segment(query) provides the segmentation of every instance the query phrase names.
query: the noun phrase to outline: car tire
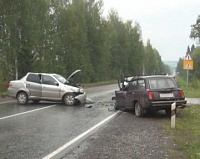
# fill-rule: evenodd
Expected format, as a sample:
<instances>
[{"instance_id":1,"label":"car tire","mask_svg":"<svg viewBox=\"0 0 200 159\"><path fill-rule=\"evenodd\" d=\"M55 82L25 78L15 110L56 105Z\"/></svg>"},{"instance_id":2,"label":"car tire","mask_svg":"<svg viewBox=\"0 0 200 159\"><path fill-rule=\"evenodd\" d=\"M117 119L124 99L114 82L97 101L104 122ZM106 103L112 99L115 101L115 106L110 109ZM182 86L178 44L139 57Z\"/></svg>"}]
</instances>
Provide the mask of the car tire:
<instances>
[{"instance_id":1,"label":"car tire","mask_svg":"<svg viewBox=\"0 0 200 159\"><path fill-rule=\"evenodd\" d=\"M38 104L40 101L41 100L32 100L34 104Z\"/></svg>"},{"instance_id":2,"label":"car tire","mask_svg":"<svg viewBox=\"0 0 200 159\"><path fill-rule=\"evenodd\" d=\"M141 106L139 102L138 102L136 103L135 104L135 115L138 117L142 117L144 114L144 110Z\"/></svg>"},{"instance_id":3,"label":"car tire","mask_svg":"<svg viewBox=\"0 0 200 159\"><path fill-rule=\"evenodd\" d=\"M17 95L17 101L18 103L23 105L27 104L28 100L28 95L24 92L19 92Z\"/></svg>"},{"instance_id":4,"label":"car tire","mask_svg":"<svg viewBox=\"0 0 200 159\"><path fill-rule=\"evenodd\" d=\"M72 106L76 104L76 102L75 95L71 93L69 93L65 95L63 99L63 102L66 104L64 105Z\"/></svg>"},{"instance_id":5,"label":"car tire","mask_svg":"<svg viewBox=\"0 0 200 159\"><path fill-rule=\"evenodd\" d=\"M119 108L115 102L114 107L114 109L117 110L119 110Z\"/></svg>"}]
</instances>

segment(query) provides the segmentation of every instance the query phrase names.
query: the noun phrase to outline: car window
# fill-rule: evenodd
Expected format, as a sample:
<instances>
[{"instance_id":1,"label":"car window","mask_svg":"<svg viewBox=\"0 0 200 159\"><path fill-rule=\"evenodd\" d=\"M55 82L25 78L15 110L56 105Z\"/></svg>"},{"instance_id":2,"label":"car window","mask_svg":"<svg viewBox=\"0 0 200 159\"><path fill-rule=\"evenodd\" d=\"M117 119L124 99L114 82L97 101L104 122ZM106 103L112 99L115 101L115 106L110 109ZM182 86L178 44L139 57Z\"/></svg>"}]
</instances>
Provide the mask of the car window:
<instances>
[{"instance_id":1,"label":"car window","mask_svg":"<svg viewBox=\"0 0 200 159\"><path fill-rule=\"evenodd\" d=\"M42 78L42 84L52 85L56 85L56 82L55 84L56 80L55 79L48 75L43 75Z\"/></svg>"},{"instance_id":2,"label":"car window","mask_svg":"<svg viewBox=\"0 0 200 159\"><path fill-rule=\"evenodd\" d=\"M57 80L64 84L68 84L69 83L63 76L56 74L54 75L53 75Z\"/></svg>"},{"instance_id":3,"label":"car window","mask_svg":"<svg viewBox=\"0 0 200 159\"><path fill-rule=\"evenodd\" d=\"M145 90L145 81L141 79L142 80L138 80L137 89L140 90Z\"/></svg>"},{"instance_id":4,"label":"car window","mask_svg":"<svg viewBox=\"0 0 200 159\"><path fill-rule=\"evenodd\" d=\"M35 74L29 74L27 78L27 81L37 83L41 83L39 75Z\"/></svg>"},{"instance_id":5,"label":"car window","mask_svg":"<svg viewBox=\"0 0 200 159\"><path fill-rule=\"evenodd\" d=\"M171 88L175 88L176 86L173 80L174 79L168 78L154 78L149 80L150 88L152 89L156 89Z\"/></svg>"},{"instance_id":6,"label":"car window","mask_svg":"<svg viewBox=\"0 0 200 159\"><path fill-rule=\"evenodd\" d=\"M137 81L130 81L132 82L128 82L127 89L127 91L132 91L136 90L137 86Z\"/></svg>"}]
</instances>

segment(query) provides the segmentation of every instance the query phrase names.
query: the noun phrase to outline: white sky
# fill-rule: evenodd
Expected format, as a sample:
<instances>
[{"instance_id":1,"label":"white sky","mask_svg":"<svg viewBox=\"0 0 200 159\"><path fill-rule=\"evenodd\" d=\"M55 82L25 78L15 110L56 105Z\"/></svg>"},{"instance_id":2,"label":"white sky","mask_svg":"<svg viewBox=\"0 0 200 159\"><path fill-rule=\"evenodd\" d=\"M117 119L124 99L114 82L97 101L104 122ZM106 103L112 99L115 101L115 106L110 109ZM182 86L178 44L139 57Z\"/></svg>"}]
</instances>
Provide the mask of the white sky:
<instances>
[{"instance_id":1,"label":"white sky","mask_svg":"<svg viewBox=\"0 0 200 159\"><path fill-rule=\"evenodd\" d=\"M187 50L188 45L197 44L196 41L189 38L190 33L191 29L191 25L195 23L197 19L198 15L200 15L200 0L103 0L104 4L103 9L104 11L104 15L108 15L109 9L114 9L118 12L120 19L121 17L124 21L128 20L132 20L134 25L135 21L139 23L141 27L142 31L142 35L145 46L148 38L150 40L152 46L158 50L161 57L163 61L178 61L180 57L184 57Z\"/></svg>"}]
</instances>

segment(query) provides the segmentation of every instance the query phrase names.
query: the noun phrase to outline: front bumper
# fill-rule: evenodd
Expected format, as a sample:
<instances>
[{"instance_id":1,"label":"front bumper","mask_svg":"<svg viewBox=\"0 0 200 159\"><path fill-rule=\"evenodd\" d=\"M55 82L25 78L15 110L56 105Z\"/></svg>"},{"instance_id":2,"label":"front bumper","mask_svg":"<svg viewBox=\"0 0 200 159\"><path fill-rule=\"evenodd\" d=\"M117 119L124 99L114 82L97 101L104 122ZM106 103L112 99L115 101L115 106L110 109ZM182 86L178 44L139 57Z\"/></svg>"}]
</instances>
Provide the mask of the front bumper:
<instances>
[{"instance_id":1,"label":"front bumper","mask_svg":"<svg viewBox=\"0 0 200 159\"><path fill-rule=\"evenodd\" d=\"M85 104L86 102L86 93L85 92L82 94L80 94L75 97L75 99L77 99L81 104Z\"/></svg>"}]
</instances>

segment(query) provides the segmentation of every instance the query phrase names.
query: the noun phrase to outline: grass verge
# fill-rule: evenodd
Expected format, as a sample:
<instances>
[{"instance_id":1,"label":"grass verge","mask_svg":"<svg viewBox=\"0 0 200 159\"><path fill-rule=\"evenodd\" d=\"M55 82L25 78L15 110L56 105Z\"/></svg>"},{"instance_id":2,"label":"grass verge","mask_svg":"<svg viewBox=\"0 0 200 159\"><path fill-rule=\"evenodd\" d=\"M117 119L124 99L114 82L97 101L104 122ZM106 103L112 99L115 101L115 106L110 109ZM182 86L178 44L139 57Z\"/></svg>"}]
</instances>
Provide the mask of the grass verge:
<instances>
[{"instance_id":1,"label":"grass verge","mask_svg":"<svg viewBox=\"0 0 200 159\"><path fill-rule=\"evenodd\" d=\"M186 97L189 98L200 98L200 93L199 89L191 87L184 87L182 88L184 92Z\"/></svg>"},{"instance_id":2,"label":"grass verge","mask_svg":"<svg viewBox=\"0 0 200 159\"><path fill-rule=\"evenodd\" d=\"M176 127L175 129L171 129L170 126L166 126L166 128L176 145L179 155L181 158L190 159L200 159L200 115L200 105L193 105L187 107L183 110L181 112L181 116L177 118L176 119ZM177 152L175 153L171 152L172 158L177 158Z\"/></svg>"},{"instance_id":3,"label":"grass verge","mask_svg":"<svg viewBox=\"0 0 200 159\"><path fill-rule=\"evenodd\" d=\"M92 83L88 83L84 84L84 87L90 87L97 86L106 85L113 84L117 84L117 80L112 80L108 81L105 81Z\"/></svg>"}]
</instances>

